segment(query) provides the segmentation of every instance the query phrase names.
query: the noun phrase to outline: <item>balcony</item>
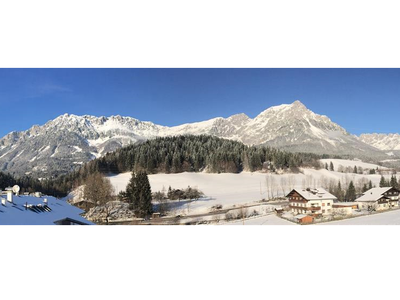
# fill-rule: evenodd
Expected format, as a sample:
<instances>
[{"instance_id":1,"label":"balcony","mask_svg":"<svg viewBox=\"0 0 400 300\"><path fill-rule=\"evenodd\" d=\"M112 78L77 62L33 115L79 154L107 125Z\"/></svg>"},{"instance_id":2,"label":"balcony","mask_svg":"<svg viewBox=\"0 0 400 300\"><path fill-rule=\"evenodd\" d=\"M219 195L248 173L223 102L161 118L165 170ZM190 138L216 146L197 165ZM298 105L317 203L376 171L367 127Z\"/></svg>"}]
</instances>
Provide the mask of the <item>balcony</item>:
<instances>
[{"instance_id":1,"label":"balcony","mask_svg":"<svg viewBox=\"0 0 400 300\"><path fill-rule=\"evenodd\" d=\"M312 212L321 210L321 207L317 206L306 206L308 207L300 206L296 206L290 205L289 207L292 209L297 209L301 210L312 211Z\"/></svg>"}]
</instances>

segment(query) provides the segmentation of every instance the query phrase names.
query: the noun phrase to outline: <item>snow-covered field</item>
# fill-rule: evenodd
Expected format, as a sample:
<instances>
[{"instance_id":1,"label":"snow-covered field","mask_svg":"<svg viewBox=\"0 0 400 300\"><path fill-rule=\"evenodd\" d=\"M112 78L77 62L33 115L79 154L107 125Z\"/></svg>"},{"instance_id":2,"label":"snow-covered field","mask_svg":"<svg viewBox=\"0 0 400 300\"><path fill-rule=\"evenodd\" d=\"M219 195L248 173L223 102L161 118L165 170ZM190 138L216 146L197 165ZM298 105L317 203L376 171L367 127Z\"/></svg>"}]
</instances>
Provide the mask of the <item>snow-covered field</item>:
<instances>
[{"instance_id":1,"label":"snow-covered field","mask_svg":"<svg viewBox=\"0 0 400 300\"><path fill-rule=\"evenodd\" d=\"M364 169L374 169L378 168L383 170L384 169L388 169L386 168L375 164L367 163L358 160L354 160L334 159L322 159L320 160L323 164L327 163L329 165L331 161L333 165L335 170L339 170L338 169L340 165L344 167L344 168L349 167L355 168L353 167L355 166L360 167Z\"/></svg>"},{"instance_id":2,"label":"snow-covered field","mask_svg":"<svg viewBox=\"0 0 400 300\"><path fill-rule=\"evenodd\" d=\"M186 188L189 186L198 188L206 195L206 199L201 199L190 204L190 213L197 213L208 212L209 208L217 204L221 204L224 208L228 208L240 204L252 203L265 198L265 174L259 173L244 173L238 174L223 174L191 173L165 174L149 175L150 184L153 192L162 190L164 187L166 191L170 185L173 188ZM131 176L130 172L109 177L117 192L124 190ZM182 204L182 210L187 210L186 204ZM261 194L260 191L260 184L261 186Z\"/></svg>"},{"instance_id":3,"label":"snow-covered field","mask_svg":"<svg viewBox=\"0 0 400 300\"><path fill-rule=\"evenodd\" d=\"M217 204L223 205L223 208L229 208L240 205L253 203L268 198L267 193L266 180L267 176L273 183L273 192L275 196L284 196L293 188L317 187L325 184L331 180L336 181L340 180L343 187L352 180L356 183L358 180L365 179L371 180L374 185L379 185L380 175L365 175L349 173L332 172L324 169L319 170L309 169L305 169L299 174L285 174L281 175L256 172L252 173L247 172L243 172L239 174L219 174L197 173L162 174L148 175L153 192L162 190L164 187L167 192L169 186L176 189L191 187L196 187L205 193L207 199L202 199L191 203L189 208L191 214L208 212L211 207ZM124 190L131 177L131 173L125 173L113 176L108 176L117 192ZM340 160L332 160L332 163L352 165L355 163L365 168L370 165L360 162ZM187 212L187 206L186 202L182 202L180 209ZM389 178L390 174L385 176Z\"/></svg>"},{"instance_id":4,"label":"snow-covered field","mask_svg":"<svg viewBox=\"0 0 400 300\"><path fill-rule=\"evenodd\" d=\"M272 215L263 216L244 220L244 225L296 225L296 224L280 218L275 215L276 214L270 214ZM243 225L243 221L238 220L238 221L222 223L225 225Z\"/></svg>"},{"instance_id":5,"label":"snow-covered field","mask_svg":"<svg viewBox=\"0 0 400 300\"><path fill-rule=\"evenodd\" d=\"M357 217L355 218L331 222L318 224L319 225L400 225L400 210L396 210L394 211L384 212L377 214L367 216Z\"/></svg>"}]
</instances>

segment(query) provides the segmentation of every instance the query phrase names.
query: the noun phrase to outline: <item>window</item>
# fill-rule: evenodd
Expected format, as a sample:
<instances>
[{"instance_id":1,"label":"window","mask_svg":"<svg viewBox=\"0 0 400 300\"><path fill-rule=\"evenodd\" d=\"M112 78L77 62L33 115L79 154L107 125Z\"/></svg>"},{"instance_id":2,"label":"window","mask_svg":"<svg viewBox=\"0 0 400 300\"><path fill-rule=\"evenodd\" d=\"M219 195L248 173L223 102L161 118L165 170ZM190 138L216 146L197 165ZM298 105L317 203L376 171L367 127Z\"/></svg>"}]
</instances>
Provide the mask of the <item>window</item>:
<instances>
[{"instance_id":1,"label":"window","mask_svg":"<svg viewBox=\"0 0 400 300\"><path fill-rule=\"evenodd\" d=\"M331 206L331 203L327 203L327 206Z\"/></svg>"},{"instance_id":2,"label":"window","mask_svg":"<svg viewBox=\"0 0 400 300\"><path fill-rule=\"evenodd\" d=\"M322 213L325 213L325 210L322 210Z\"/></svg>"},{"instance_id":3,"label":"window","mask_svg":"<svg viewBox=\"0 0 400 300\"><path fill-rule=\"evenodd\" d=\"M322 206L325 206L325 203L322 203Z\"/></svg>"}]
</instances>

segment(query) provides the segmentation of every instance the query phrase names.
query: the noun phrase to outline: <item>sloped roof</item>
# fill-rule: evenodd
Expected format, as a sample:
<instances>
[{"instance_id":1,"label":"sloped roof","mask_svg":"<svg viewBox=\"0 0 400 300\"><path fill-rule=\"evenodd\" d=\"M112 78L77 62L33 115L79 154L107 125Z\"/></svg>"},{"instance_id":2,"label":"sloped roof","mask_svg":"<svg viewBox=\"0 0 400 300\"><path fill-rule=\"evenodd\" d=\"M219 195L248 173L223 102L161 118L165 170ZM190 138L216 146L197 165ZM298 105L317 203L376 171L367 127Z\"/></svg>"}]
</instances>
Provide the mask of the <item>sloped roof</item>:
<instances>
[{"instance_id":1,"label":"sloped roof","mask_svg":"<svg viewBox=\"0 0 400 300\"><path fill-rule=\"evenodd\" d=\"M295 218L299 220L305 218L303 217L307 217L310 215L302 214L298 214L300 215L296 215ZM311 215L310 217L312 217Z\"/></svg>"},{"instance_id":2,"label":"sloped roof","mask_svg":"<svg viewBox=\"0 0 400 300\"><path fill-rule=\"evenodd\" d=\"M391 187L386 187L382 188L373 188L365 192L362 196L355 200L358 202L367 202L376 201L385 196L382 195L391 189L393 188Z\"/></svg>"},{"instance_id":3,"label":"sloped roof","mask_svg":"<svg viewBox=\"0 0 400 300\"><path fill-rule=\"evenodd\" d=\"M329 192L322 188L317 188L315 189L295 189L291 192L295 191L307 200L337 200L337 198L333 195L329 193Z\"/></svg>"},{"instance_id":4,"label":"sloped roof","mask_svg":"<svg viewBox=\"0 0 400 300\"><path fill-rule=\"evenodd\" d=\"M6 205L4 206L0 204L0 225L54 225L54 222L59 220L68 218L87 224L94 224L79 215L85 212L84 211L70 204L63 200L59 200L50 196L37 197L31 196L17 196L13 195L13 203L6 201ZM32 205L44 205L44 199L46 198L48 202L47 204L50 209L49 211L41 211L39 210L36 212L29 209L25 209L25 204Z\"/></svg>"}]
</instances>

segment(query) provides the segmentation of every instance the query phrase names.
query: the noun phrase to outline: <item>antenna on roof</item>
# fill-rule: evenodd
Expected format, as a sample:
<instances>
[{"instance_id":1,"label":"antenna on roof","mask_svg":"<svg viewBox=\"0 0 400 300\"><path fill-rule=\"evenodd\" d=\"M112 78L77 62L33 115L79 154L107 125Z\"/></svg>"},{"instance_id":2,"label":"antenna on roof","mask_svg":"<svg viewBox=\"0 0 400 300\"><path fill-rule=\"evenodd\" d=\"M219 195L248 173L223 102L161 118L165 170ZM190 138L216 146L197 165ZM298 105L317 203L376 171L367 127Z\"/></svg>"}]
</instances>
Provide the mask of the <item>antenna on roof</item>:
<instances>
[{"instance_id":1,"label":"antenna on roof","mask_svg":"<svg viewBox=\"0 0 400 300\"><path fill-rule=\"evenodd\" d=\"M18 185L14 185L12 189L13 192L18 196L20 191L20 187Z\"/></svg>"}]
</instances>

